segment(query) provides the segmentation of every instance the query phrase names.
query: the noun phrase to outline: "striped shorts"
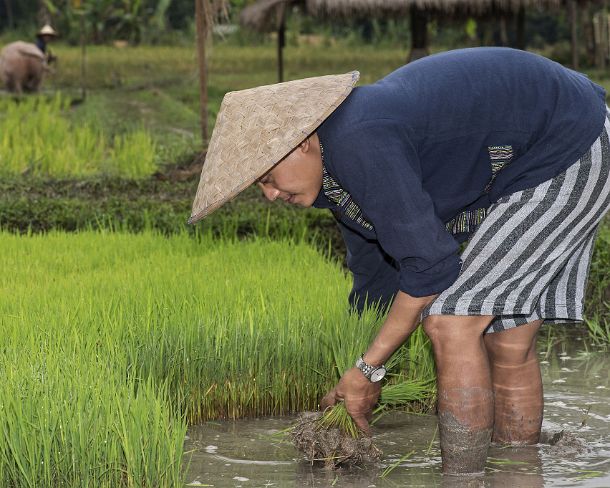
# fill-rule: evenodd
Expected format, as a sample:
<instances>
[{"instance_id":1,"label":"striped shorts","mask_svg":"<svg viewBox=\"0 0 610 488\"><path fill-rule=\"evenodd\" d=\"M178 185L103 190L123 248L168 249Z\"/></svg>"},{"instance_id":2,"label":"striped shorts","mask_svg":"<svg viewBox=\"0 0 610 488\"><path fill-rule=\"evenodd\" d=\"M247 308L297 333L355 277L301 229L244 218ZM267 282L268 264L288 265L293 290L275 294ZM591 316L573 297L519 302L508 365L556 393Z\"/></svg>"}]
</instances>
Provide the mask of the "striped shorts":
<instances>
[{"instance_id":1,"label":"striped shorts","mask_svg":"<svg viewBox=\"0 0 610 488\"><path fill-rule=\"evenodd\" d=\"M535 187L503 197L490 207L487 216L473 235L462 255L462 269L456 282L442 293L423 311L422 318L431 315L491 315L496 316L485 333L501 331L541 319L548 323L561 323L581 321L586 284L597 230L601 220L610 207L610 112L608 112L602 134L582 157L561 174Z\"/></svg>"}]
</instances>

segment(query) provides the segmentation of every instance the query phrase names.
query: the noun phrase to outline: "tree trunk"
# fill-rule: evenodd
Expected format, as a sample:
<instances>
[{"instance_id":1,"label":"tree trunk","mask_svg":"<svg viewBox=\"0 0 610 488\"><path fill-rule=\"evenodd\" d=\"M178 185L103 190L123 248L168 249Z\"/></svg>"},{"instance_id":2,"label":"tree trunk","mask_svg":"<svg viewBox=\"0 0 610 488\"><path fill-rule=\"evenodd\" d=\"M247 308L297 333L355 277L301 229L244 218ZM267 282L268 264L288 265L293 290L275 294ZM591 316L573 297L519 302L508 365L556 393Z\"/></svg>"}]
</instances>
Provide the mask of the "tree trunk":
<instances>
[{"instance_id":1,"label":"tree trunk","mask_svg":"<svg viewBox=\"0 0 610 488\"><path fill-rule=\"evenodd\" d=\"M206 9L203 3L209 0L195 0L196 26L196 37L198 57L199 78L200 98L200 112L201 134L203 145L207 145L208 137L207 115L208 113L207 107L208 103L207 84L206 46L208 26L207 25L207 18Z\"/></svg>"},{"instance_id":2,"label":"tree trunk","mask_svg":"<svg viewBox=\"0 0 610 488\"><path fill-rule=\"evenodd\" d=\"M11 0L5 0L5 6L7 17L8 28L10 29L14 28L14 19L13 15L12 10Z\"/></svg>"},{"instance_id":3,"label":"tree trunk","mask_svg":"<svg viewBox=\"0 0 610 488\"><path fill-rule=\"evenodd\" d=\"M593 19L592 6L589 0L582 0L582 3L580 7L580 20L585 44L586 56L586 64L590 66L595 64L595 28L593 24Z\"/></svg>"},{"instance_id":4,"label":"tree trunk","mask_svg":"<svg viewBox=\"0 0 610 488\"><path fill-rule=\"evenodd\" d=\"M46 24L50 24L51 22L51 17L49 12L43 0L40 0L39 3L38 11L38 15L39 27Z\"/></svg>"},{"instance_id":5,"label":"tree trunk","mask_svg":"<svg viewBox=\"0 0 610 488\"><path fill-rule=\"evenodd\" d=\"M600 31L600 43L599 47L600 55L600 63L598 67L601 69L606 69L609 53L609 46L610 36L609 32L610 24L609 26L608 5L608 1L604 0L602 4L602 8L598 15L599 15Z\"/></svg>"},{"instance_id":6,"label":"tree trunk","mask_svg":"<svg viewBox=\"0 0 610 488\"><path fill-rule=\"evenodd\" d=\"M601 21L603 26L603 31L602 29L604 39L603 41L604 51L603 60L604 69L610 61L610 15L608 15L608 0L604 0L603 4L602 17Z\"/></svg>"},{"instance_id":7,"label":"tree trunk","mask_svg":"<svg viewBox=\"0 0 610 488\"><path fill-rule=\"evenodd\" d=\"M578 9L577 0L569 0L570 10L571 32L571 46L572 68L576 70L579 68L579 53L578 38L577 34L578 30L577 28L578 22Z\"/></svg>"},{"instance_id":8,"label":"tree trunk","mask_svg":"<svg viewBox=\"0 0 610 488\"><path fill-rule=\"evenodd\" d=\"M593 24L595 47L595 66L601 70L605 69L608 52L608 16L606 12L606 2L604 2L600 11L596 12L593 18Z\"/></svg>"},{"instance_id":9,"label":"tree trunk","mask_svg":"<svg viewBox=\"0 0 610 488\"><path fill-rule=\"evenodd\" d=\"M418 8L417 6L413 5L410 10L411 42L411 51L408 60L410 62L428 55L429 54L428 47L427 24L428 18L426 11Z\"/></svg>"}]
</instances>

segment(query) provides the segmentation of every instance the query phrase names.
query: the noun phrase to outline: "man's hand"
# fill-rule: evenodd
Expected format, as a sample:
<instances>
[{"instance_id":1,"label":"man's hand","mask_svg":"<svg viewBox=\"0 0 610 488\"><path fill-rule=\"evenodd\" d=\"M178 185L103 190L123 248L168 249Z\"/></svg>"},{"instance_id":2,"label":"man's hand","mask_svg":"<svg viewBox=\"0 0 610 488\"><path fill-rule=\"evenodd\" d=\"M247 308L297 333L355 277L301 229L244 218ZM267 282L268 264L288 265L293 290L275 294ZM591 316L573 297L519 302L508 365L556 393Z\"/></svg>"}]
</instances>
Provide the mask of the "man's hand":
<instances>
[{"instance_id":1,"label":"man's hand","mask_svg":"<svg viewBox=\"0 0 610 488\"><path fill-rule=\"evenodd\" d=\"M372 417L372 410L378 399L380 394L381 388L380 382L372 383L364 376L360 370L354 367L346 371L336 386L324 396L320 403L320 406L322 410L334 405L339 401L343 400L348 413L352 418L359 429L365 434L369 436L371 435L369 423Z\"/></svg>"}]
</instances>

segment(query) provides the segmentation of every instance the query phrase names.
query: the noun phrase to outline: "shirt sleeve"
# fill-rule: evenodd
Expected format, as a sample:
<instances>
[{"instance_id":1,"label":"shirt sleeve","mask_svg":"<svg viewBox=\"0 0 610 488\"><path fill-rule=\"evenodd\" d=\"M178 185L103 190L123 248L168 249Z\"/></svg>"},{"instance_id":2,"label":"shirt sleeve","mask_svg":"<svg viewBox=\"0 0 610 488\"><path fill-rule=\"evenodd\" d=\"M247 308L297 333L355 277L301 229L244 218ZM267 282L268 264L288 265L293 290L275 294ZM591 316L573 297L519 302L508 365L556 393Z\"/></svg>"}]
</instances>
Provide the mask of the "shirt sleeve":
<instances>
[{"instance_id":1,"label":"shirt sleeve","mask_svg":"<svg viewBox=\"0 0 610 488\"><path fill-rule=\"evenodd\" d=\"M368 239L339 221L339 225L347 250L347 265L353 276L353 286L349 296L350 307L360 313L364 310L365 306L377 306L383 309L391 303L398 289L399 277L399 272L392 258L383 251L376 240Z\"/></svg>"},{"instance_id":2,"label":"shirt sleeve","mask_svg":"<svg viewBox=\"0 0 610 488\"><path fill-rule=\"evenodd\" d=\"M364 216L373 226L380 246L397 263L399 270L399 290L415 297L428 296L442 292L457 279L461 265L458 253L459 247L457 242L446 229L444 224L436 214L433 201L423 187L419 158L405 130L395 121L384 119L362 123L344 132L343 136L333 138L330 149L331 168L341 185L359 206Z\"/></svg>"}]
</instances>

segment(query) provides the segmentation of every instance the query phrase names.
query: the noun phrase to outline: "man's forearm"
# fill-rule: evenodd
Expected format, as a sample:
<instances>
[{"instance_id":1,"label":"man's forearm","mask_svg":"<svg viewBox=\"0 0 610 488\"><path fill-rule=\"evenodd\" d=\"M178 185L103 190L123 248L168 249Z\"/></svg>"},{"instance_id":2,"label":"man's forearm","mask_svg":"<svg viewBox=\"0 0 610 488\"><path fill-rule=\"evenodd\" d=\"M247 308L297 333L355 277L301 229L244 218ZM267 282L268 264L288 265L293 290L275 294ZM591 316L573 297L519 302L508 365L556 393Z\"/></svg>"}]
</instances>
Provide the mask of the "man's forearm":
<instances>
[{"instance_id":1,"label":"man's forearm","mask_svg":"<svg viewBox=\"0 0 610 488\"><path fill-rule=\"evenodd\" d=\"M436 295L418 298L413 297L399 290L396 296L384 323L374 340L368 349L364 356L364 361L369 364L378 366L386 362L390 357L408 338L418 325L422 311L429 303L433 301Z\"/></svg>"}]
</instances>

